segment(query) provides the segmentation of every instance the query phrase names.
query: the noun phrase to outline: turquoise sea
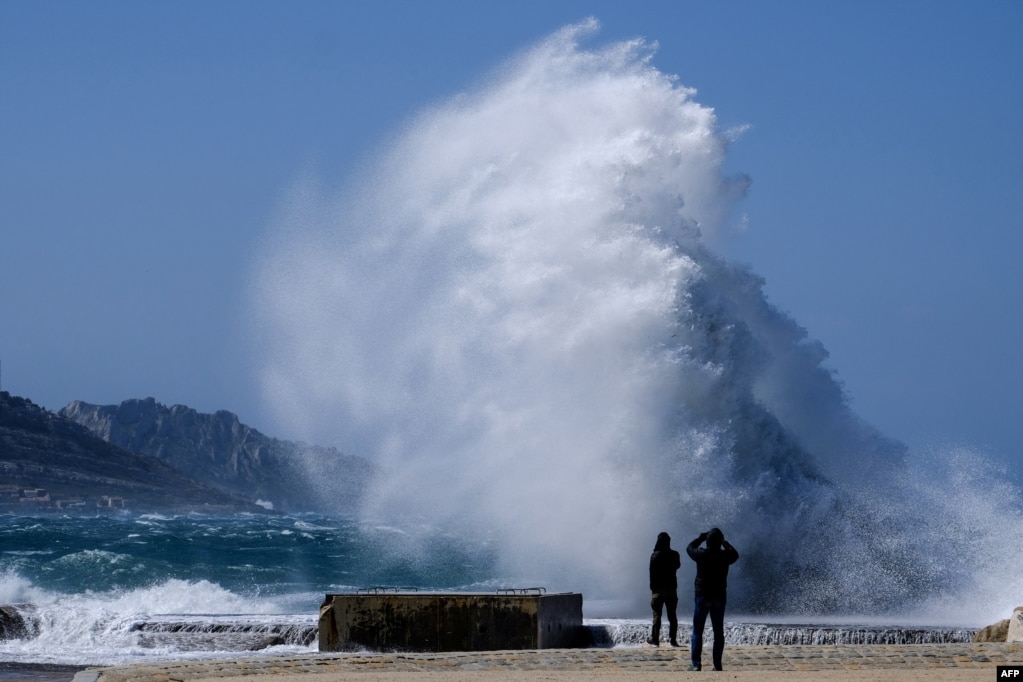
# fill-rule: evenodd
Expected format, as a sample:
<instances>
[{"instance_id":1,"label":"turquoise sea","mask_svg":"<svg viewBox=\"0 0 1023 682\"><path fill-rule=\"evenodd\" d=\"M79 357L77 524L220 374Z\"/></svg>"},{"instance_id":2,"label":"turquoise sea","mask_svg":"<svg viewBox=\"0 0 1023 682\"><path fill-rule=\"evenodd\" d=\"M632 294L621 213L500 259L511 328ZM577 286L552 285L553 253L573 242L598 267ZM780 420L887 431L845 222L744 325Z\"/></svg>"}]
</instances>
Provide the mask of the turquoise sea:
<instances>
[{"instance_id":1,"label":"turquoise sea","mask_svg":"<svg viewBox=\"0 0 1023 682\"><path fill-rule=\"evenodd\" d=\"M163 515L120 512L109 515L0 515L0 607L21 616L25 624L24 632L0 631L0 672L12 666L88 666L171 659L281 655L316 652L317 610L325 594L384 586L423 590L487 592L519 586L496 574L496 562L485 546L469 550L454 536L426 527L369 526L354 519L313 514ZM728 639L734 643L778 643L964 641L974 630L960 627L919 627L877 622L867 625L838 621L809 624L790 619L738 619L728 622ZM649 621L643 613L597 614L584 597L584 622L597 646L640 646L648 633ZM421 542L424 534L431 536L429 557L412 557L404 551L413 535ZM688 636L685 599L679 605L682 640Z\"/></svg>"},{"instance_id":2,"label":"turquoise sea","mask_svg":"<svg viewBox=\"0 0 1023 682\"><path fill-rule=\"evenodd\" d=\"M245 514L228 516L131 514L126 512L109 515L0 515L0 605L17 605L29 628L25 636L0 640L0 661L94 664L142 658L216 655L217 651L254 649L276 651L315 650L312 634L324 593L353 591L363 587L385 585L450 590L491 590L502 586L488 571L486 555L469 555L455 547L454 538L435 537L433 559L408 562L398 548L405 530L391 527L366 527L348 518L317 515ZM185 629L193 631L234 630L234 635L189 642L175 635Z\"/></svg>"}]
</instances>

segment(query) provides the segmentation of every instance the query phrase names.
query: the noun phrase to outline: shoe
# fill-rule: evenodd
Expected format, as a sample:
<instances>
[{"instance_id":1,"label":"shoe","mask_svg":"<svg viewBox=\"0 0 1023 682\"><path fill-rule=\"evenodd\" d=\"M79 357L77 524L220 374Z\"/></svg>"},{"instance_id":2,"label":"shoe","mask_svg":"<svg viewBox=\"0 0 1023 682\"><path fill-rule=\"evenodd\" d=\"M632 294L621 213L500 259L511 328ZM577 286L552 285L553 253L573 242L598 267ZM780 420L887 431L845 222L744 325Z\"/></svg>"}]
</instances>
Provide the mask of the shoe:
<instances>
[{"instance_id":1,"label":"shoe","mask_svg":"<svg viewBox=\"0 0 1023 682\"><path fill-rule=\"evenodd\" d=\"M676 640L675 641L674 639L670 641L670 645L673 647L678 647L679 645Z\"/></svg>"},{"instance_id":2,"label":"shoe","mask_svg":"<svg viewBox=\"0 0 1023 682\"><path fill-rule=\"evenodd\" d=\"M691 664L689 667L689 671L701 671L701 667L695 664Z\"/></svg>"},{"instance_id":3,"label":"shoe","mask_svg":"<svg viewBox=\"0 0 1023 682\"><path fill-rule=\"evenodd\" d=\"M722 668L720 667L714 667L713 670L716 671L722 671Z\"/></svg>"},{"instance_id":4,"label":"shoe","mask_svg":"<svg viewBox=\"0 0 1023 682\"><path fill-rule=\"evenodd\" d=\"M652 646L656 647L660 646L658 641L648 637L646 641L646 643Z\"/></svg>"}]
</instances>

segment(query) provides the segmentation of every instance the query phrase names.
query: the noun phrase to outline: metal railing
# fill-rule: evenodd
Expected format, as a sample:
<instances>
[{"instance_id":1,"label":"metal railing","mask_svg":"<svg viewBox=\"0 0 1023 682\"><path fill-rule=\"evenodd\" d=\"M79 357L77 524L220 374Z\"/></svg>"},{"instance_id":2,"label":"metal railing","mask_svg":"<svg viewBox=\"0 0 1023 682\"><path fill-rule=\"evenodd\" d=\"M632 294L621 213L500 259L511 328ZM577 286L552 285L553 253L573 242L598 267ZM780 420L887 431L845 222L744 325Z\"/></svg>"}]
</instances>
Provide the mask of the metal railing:
<instances>
[{"instance_id":1,"label":"metal railing","mask_svg":"<svg viewBox=\"0 0 1023 682\"><path fill-rule=\"evenodd\" d=\"M391 593L414 592L419 592L419 588L408 586L387 586L380 585L357 588L355 594L372 594L377 595ZM536 587L514 588L501 588L494 591L499 595L526 595L531 594L542 595L547 593L546 587Z\"/></svg>"},{"instance_id":2,"label":"metal railing","mask_svg":"<svg viewBox=\"0 0 1023 682\"><path fill-rule=\"evenodd\" d=\"M414 587L386 586L370 586L368 587L358 588L355 594L379 594L393 592L393 593L404 592L418 592L418 588Z\"/></svg>"}]
</instances>

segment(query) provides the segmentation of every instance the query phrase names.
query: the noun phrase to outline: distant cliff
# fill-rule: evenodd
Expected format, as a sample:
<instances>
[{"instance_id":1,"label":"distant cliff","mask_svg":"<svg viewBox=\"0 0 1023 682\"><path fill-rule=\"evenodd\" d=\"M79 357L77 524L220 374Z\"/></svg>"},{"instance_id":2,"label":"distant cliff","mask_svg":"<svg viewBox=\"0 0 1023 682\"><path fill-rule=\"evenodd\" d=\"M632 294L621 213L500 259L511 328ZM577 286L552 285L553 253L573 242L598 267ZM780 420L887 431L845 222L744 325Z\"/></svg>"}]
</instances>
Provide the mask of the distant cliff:
<instances>
[{"instance_id":1,"label":"distant cliff","mask_svg":"<svg viewBox=\"0 0 1023 682\"><path fill-rule=\"evenodd\" d=\"M245 425L231 412L200 413L184 405L165 406L151 398L127 400L118 405L100 406L76 400L60 410L60 414L87 428L101 438L124 449L154 457L194 478L224 491L273 504L274 509L285 511L349 511L355 508L370 474L370 464L364 459L344 454L335 449L273 439Z\"/></svg>"},{"instance_id":2,"label":"distant cliff","mask_svg":"<svg viewBox=\"0 0 1023 682\"><path fill-rule=\"evenodd\" d=\"M252 502L197 481L161 460L131 452L99 438L82 426L62 416L48 411L27 399L0 392L0 510L34 511L51 509L86 510L124 506L134 510L261 511Z\"/></svg>"}]
</instances>

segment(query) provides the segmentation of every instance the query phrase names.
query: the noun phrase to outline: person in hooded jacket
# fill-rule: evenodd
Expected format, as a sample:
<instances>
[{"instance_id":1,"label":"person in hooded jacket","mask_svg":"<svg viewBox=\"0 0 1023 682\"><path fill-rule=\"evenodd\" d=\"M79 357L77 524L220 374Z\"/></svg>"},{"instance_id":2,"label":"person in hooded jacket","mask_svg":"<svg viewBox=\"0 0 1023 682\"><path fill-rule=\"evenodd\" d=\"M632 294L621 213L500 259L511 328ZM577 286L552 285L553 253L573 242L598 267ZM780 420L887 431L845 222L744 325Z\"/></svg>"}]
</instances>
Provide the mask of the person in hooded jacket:
<instances>
[{"instance_id":1,"label":"person in hooded jacket","mask_svg":"<svg viewBox=\"0 0 1023 682\"><path fill-rule=\"evenodd\" d=\"M702 670L702 638L707 616L710 615L714 637L713 648L713 664L715 670L722 670L722 657L724 645L724 634L723 627L727 588L727 577L729 566L737 561L739 554L724 538L723 532L716 527L707 532L702 533L687 546L687 554L696 564L694 611L691 639L691 670ZM704 542L706 547L700 547Z\"/></svg>"},{"instance_id":2,"label":"person in hooded jacket","mask_svg":"<svg viewBox=\"0 0 1023 682\"><path fill-rule=\"evenodd\" d=\"M677 632L678 628L677 613L677 582L676 573L681 564L679 553L670 547L670 536L666 531L658 534L649 565L649 579L651 594L651 606L653 613L652 633L646 642L654 646L659 646L662 609L666 610L669 623L669 635L671 646L677 646Z\"/></svg>"}]
</instances>

